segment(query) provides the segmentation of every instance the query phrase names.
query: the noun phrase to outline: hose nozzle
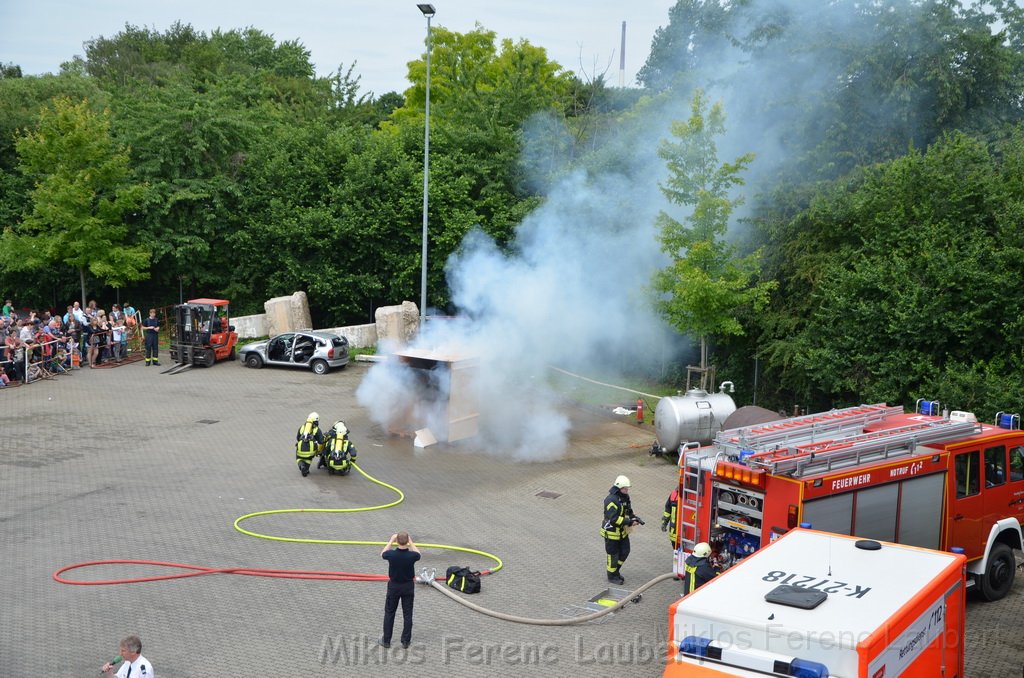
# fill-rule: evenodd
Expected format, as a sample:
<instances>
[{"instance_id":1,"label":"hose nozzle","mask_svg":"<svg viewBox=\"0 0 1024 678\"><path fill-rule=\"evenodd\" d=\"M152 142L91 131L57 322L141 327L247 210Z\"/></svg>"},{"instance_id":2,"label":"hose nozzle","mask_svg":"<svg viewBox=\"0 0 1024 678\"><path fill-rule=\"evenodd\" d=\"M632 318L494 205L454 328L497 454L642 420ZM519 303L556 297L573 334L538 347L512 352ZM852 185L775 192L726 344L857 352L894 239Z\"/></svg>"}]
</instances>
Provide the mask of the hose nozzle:
<instances>
[{"instance_id":1,"label":"hose nozzle","mask_svg":"<svg viewBox=\"0 0 1024 678\"><path fill-rule=\"evenodd\" d=\"M415 580L419 583L429 585L436 579L436 568L422 568Z\"/></svg>"}]
</instances>

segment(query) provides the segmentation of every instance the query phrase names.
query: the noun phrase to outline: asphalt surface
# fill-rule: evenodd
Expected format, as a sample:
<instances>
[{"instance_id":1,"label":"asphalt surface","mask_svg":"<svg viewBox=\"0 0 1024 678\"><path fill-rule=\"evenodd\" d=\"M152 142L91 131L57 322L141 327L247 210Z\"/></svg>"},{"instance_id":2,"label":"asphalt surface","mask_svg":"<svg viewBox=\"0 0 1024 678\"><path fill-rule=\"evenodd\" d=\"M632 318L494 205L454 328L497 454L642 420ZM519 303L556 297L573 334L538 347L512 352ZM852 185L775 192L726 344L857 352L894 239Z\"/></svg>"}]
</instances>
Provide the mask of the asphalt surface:
<instances>
[{"instance_id":1,"label":"asphalt surface","mask_svg":"<svg viewBox=\"0 0 1024 678\"><path fill-rule=\"evenodd\" d=\"M667 538L658 528L662 505L674 482L674 466L646 455L654 430L584 410L570 409L574 432L567 458L551 463L516 463L497 450L434 447L423 450L371 423L353 395L368 366L359 362L327 375L277 369L251 370L233 362L167 376L162 369L136 364L75 374L0 392L3 439L0 452L0 676L95 676L126 634L138 634L159 678L194 676L660 676L667 633L667 608L680 592L677 582L662 583L603 622L562 628L513 624L472 612L427 587L417 587L412 647L377 648L386 585L378 582L305 581L218 574L166 581L100 586L57 584L51 575L65 565L111 559L166 561L212 567L242 567L386 573L379 547L276 542L243 535L232 528L236 517L256 511L292 508L354 508L391 502L396 495L354 473L343 478L316 471L302 479L293 460L294 432L311 409L327 424L341 417L348 423L364 471L405 491L406 500L394 508L366 512L285 514L253 518L244 525L250 530L298 538L381 541L403 528L419 543L451 544L492 552L504 559L504 570L483 579L483 591L471 601L509 614L560 619L606 589L603 545L598 533L602 500L616 474L631 476L635 509L649 524L633 535L633 552L622 572L630 589L672 569ZM966 676L1018 676L1024 666L1024 580L1022 575L1008 598L996 603L968 602ZM155 566L101 565L66 573L77 580L101 580L171 574ZM421 563L442 572L450 565L489 568L485 557L427 548Z\"/></svg>"}]
</instances>

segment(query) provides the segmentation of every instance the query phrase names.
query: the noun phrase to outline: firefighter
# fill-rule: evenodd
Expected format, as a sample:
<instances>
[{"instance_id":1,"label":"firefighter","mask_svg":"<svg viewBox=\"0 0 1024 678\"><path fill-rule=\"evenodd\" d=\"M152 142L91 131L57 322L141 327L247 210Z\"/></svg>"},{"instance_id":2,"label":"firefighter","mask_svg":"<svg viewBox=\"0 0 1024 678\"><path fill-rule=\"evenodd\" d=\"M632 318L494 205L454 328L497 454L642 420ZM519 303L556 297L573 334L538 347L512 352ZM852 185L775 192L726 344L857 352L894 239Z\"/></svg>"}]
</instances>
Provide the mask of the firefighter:
<instances>
[{"instance_id":1,"label":"firefighter","mask_svg":"<svg viewBox=\"0 0 1024 678\"><path fill-rule=\"evenodd\" d=\"M715 577L717 573L710 563L711 547L706 541L696 544L691 554L684 560L683 591L684 596L692 592Z\"/></svg>"},{"instance_id":2,"label":"firefighter","mask_svg":"<svg viewBox=\"0 0 1024 678\"><path fill-rule=\"evenodd\" d=\"M296 460L303 478L308 476L310 466L314 457L321 453L324 443L324 437L319 426L319 414L312 411L299 429L296 436Z\"/></svg>"},{"instance_id":3,"label":"firefighter","mask_svg":"<svg viewBox=\"0 0 1024 678\"><path fill-rule=\"evenodd\" d=\"M604 502L604 521L602 525L601 534L605 541L607 578L609 582L621 585L625 582L619 571L630 553L629 531L632 526L645 524L633 512L629 495L630 481L627 476L621 475L616 478Z\"/></svg>"},{"instance_id":4,"label":"firefighter","mask_svg":"<svg viewBox=\"0 0 1024 678\"><path fill-rule=\"evenodd\" d=\"M338 473L346 476L350 470L350 465L357 461L357 451L349 438L349 431L345 423L338 420L327 435L323 451L320 456L319 468L327 467L330 474Z\"/></svg>"},{"instance_id":5,"label":"firefighter","mask_svg":"<svg viewBox=\"0 0 1024 678\"><path fill-rule=\"evenodd\" d=\"M665 505L661 527L663 532L667 532L674 551L679 549L679 544L677 531L678 487L670 493Z\"/></svg>"}]
</instances>

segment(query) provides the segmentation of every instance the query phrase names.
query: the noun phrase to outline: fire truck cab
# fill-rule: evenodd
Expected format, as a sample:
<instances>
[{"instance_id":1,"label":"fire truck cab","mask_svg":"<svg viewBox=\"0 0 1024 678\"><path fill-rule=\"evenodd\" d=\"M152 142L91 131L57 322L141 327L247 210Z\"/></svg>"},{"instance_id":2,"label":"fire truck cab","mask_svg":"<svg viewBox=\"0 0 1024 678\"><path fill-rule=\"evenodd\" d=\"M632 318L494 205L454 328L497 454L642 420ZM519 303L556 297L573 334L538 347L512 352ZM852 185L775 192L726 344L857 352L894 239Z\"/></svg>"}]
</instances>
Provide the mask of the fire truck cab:
<instances>
[{"instance_id":1,"label":"fire truck cab","mask_svg":"<svg viewBox=\"0 0 1024 678\"><path fill-rule=\"evenodd\" d=\"M971 412L943 412L939 402L920 400L913 413L882 404L846 408L720 432L710 446L681 448L679 459L679 504L677 530L682 544L676 555L676 572L696 543L709 542L713 551L712 561L725 569L800 525L828 532L946 551L960 547L968 560L969 583L987 600L1001 599L1012 588L1016 567L1013 549L1021 549L1024 514L1024 438L1019 414L1000 413L994 425L979 423Z\"/></svg>"}]
</instances>

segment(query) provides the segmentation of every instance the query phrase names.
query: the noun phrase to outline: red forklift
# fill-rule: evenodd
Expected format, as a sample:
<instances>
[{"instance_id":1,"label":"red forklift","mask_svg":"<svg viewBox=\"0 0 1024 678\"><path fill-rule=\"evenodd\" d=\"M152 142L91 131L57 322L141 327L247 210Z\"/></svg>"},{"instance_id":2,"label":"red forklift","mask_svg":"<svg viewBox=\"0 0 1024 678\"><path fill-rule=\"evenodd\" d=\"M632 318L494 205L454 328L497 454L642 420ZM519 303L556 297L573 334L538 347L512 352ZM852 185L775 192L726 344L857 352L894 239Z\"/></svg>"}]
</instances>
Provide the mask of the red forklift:
<instances>
[{"instance_id":1,"label":"red forklift","mask_svg":"<svg viewBox=\"0 0 1024 678\"><path fill-rule=\"evenodd\" d=\"M209 367L222 360L234 360L236 356L236 346L238 339L234 326L230 325L229 300L200 298L174 306L174 322L171 328L170 354L175 366L165 372L172 373L183 371L195 365Z\"/></svg>"}]
</instances>

